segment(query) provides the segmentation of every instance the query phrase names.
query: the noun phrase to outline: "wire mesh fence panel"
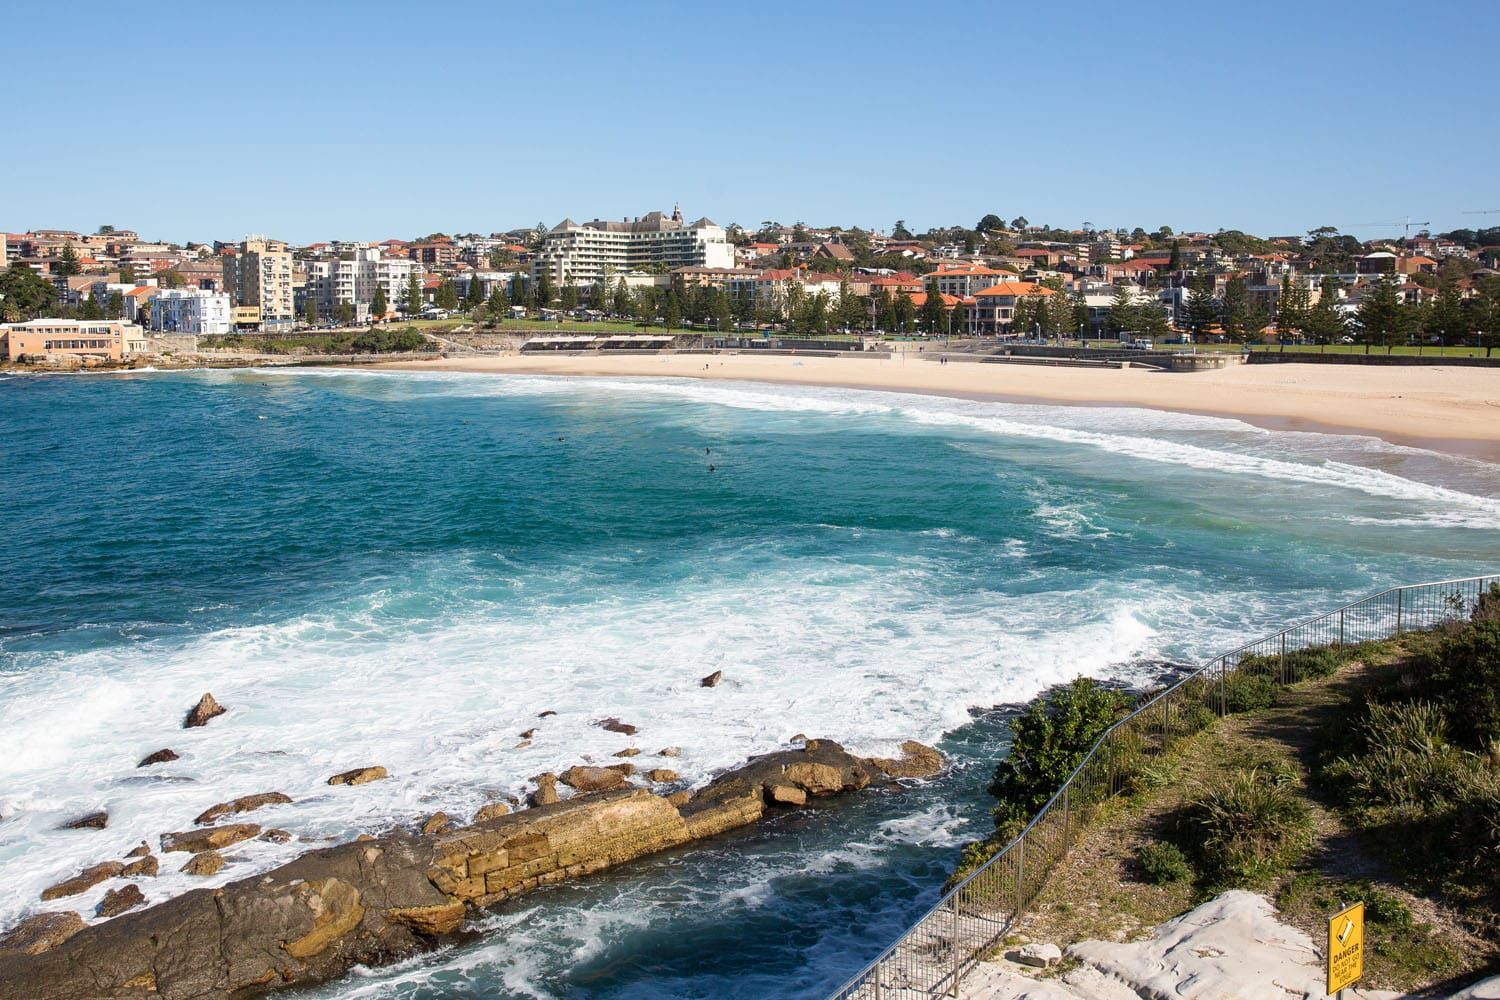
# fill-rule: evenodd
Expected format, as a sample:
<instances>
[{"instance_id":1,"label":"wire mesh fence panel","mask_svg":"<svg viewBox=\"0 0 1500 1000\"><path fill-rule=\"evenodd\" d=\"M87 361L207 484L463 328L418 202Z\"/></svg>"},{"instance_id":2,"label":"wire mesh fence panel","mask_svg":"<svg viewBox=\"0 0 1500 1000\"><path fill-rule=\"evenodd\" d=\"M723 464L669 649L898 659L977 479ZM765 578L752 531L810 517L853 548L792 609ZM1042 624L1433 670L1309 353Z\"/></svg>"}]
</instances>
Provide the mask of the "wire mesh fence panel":
<instances>
[{"instance_id":1,"label":"wire mesh fence panel","mask_svg":"<svg viewBox=\"0 0 1500 1000\"><path fill-rule=\"evenodd\" d=\"M1054 796L1012 842L968 876L881 955L832 996L832 1000L901 1000L958 995L962 975L1000 944L1045 887L1047 877L1066 856L1079 834L1111 800L1151 785L1159 759L1179 741L1205 729L1217 717L1264 703L1280 687L1331 674L1352 647L1486 615L1500 616L1500 577L1488 576L1394 588L1292 626L1217 657L1139 705L1105 732Z\"/></svg>"}]
</instances>

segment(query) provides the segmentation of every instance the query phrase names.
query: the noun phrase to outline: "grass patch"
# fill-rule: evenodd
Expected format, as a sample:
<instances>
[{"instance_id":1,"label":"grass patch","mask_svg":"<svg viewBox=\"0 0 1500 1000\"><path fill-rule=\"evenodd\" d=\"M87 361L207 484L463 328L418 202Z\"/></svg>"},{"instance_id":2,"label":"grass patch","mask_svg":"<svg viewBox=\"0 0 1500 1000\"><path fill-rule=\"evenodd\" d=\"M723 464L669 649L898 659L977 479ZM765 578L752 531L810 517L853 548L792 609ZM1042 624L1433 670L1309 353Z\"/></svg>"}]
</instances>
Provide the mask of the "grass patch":
<instances>
[{"instance_id":1,"label":"grass patch","mask_svg":"<svg viewBox=\"0 0 1500 1000\"><path fill-rule=\"evenodd\" d=\"M1261 888L1283 873L1300 858L1310 841L1312 830L1311 811L1300 795L1298 776L1284 768L1258 766L1225 775L1209 781L1178 818L1177 834L1191 854L1206 894L1214 894L1229 888Z\"/></svg>"},{"instance_id":2,"label":"grass patch","mask_svg":"<svg viewBox=\"0 0 1500 1000\"><path fill-rule=\"evenodd\" d=\"M1158 842L1142 844L1136 853L1136 862L1144 880L1151 885L1162 885L1188 881L1193 878L1194 872L1184 852L1174 844Z\"/></svg>"}]
</instances>

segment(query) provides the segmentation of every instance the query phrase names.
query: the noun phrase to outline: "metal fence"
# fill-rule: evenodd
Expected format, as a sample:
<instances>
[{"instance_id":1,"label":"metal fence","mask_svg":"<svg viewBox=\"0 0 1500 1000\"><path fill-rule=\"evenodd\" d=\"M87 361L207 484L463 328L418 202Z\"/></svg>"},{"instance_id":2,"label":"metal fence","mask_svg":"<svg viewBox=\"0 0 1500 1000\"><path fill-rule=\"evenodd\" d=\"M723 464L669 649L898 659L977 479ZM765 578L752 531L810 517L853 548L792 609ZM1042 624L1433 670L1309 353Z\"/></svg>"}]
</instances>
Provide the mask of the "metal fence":
<instances>
[{"instance_id":1,"label":"metal fence","mask_svg":"<svg viewBox=\"0 0 1500 1000\"><path fill-rule=\"evenodd\" d=\"M834 994L830 1000L899 1000L958 995L962 976L1012 930L1041 891L1048 875L1068 852L1078 832L1107 800L1135 788L1158 757L1184 737L1200 731L1232 708L1237 684L1253 676L1283 685L1312 676L1316 666L1307 650L1318 647L1339 649L1469 618L1492 583L1500 583L1498 575L1396 587L1292 626L1215 658L1147 700L1105 732L1053 797L1012 842L953 889L886 950Z\"/></svg>"}]
</instances>

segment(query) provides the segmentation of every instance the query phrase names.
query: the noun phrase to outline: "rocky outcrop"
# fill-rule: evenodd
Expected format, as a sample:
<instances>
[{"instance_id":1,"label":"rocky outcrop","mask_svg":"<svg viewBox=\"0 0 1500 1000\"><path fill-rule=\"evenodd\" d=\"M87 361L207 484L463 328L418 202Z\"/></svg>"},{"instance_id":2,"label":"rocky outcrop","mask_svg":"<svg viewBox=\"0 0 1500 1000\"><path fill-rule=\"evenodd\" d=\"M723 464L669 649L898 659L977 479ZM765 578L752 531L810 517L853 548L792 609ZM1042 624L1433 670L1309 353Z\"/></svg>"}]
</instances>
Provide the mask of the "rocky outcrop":
<instances>
[{"instance_id":1,"label":"rocky outcrop","mask_svg":"<svg viewBox=\"0 0 1500 1000\"><path fill-rule=\"evenodd\" d=\"M194 823L201 826L213 823L224 816L255 810L267 805L278 804L289 804L293 800L288 796L279 792L268 792L245 796L226 802L214 805L195 818Z\"/></svg>"},{"instance_id":2,"label":"rocky outcrop","mask_svg":"<svg viewBox=\"0 0 1500 1000\"><path fill-rule=\"evenodd\" d=\"M548 772L536 777L537 788L529 797L529 804L533 807L543 806L557 803L561 800L556 790L557 776Z\"/></svg>"},{"instance_id":3,"label":"rocky outcrop","mask_svg":"<svg viewBox=\"0 0 1500 1000\"><path fill-rule=\"evenodd\" d=\"M161 839L162 850L168 852L189 852L196 853L218 850L257 836L261 831L261 827L255 824L234 824L180 832L162 834Z\"/></svg>"},{"instance_id":4,"label":"rocky outcrop","mask_svg":"<svg viewBox=\"0 0 1500 1000\"><path fill-rule=\"evenodd\" d=\"M711 688L715 687L721 682L723 675L722 670L717 670L712 673L700 679L700 686L707 688Z\"/></svg>"},{"instance_id":5,"label":"rocky outcrop","mask_svg":"<svg viewBox=\"0 0 1500 1000\"><path fill-rule=\"evenodd\" d=\"M656 768L646 772L647 779L654 783L669 783L679 781L679 774L674 770L662 768Z\"/></svg>"},{"instance_id":6,"label":"rocky outcrop","mask_svg":"<svg viewBox=\"0 0 1500 1000\"><path fill-rule=\"evenodd\" d=\"M881 772L830 741L811 741L806 748L759 756L692 795L658 796L643 788L617 787L506 814L494 814L461 829L422 835L401 831L309 852L285 866L212 889L199 889L79 931L60 920L49 944L0 950L0 1000L79 1000L101 998L239 998L326 981L355 965L387 963L434 947L461 931L469 914L545 885L588 874L756 821L771 801L789 807L812 798L865 787ZM211 863L215 849L256 835L258 826L239 824L165 835L163 848L196 853L192 863ZM610 768L574 768L570 774L624 785L626 764ZM29 922L5 939L49 941L44 925ZM555 790L556 776L538 777L538 791ZM117 875L123 866L112 861L97 880ZM122 891L116 903L129 902L134 894Z\"/></svg>"},{"instance_id":7,"label":"rocky outcrop","mask_svg":"<svg viewBox=\"0 0 1500 1000\"><path fill-rule=\"evenodd\" d=\"M502 802L492 802L481 807L476 813L473 819L473 823L480 823L510 814L512 810L509 804Z\"/></svg>"},{"instance_id":8,"label":"rocky outcrop","mask_svg":"<svg viewBox=\"0 0 1500 1000\"><path fill-rule=\"evenodd\" d=\"M62 944L87 926L80 915L74 911L36 914L24 921L8 933L0 937L0 958L8 952L25 955L36 955Z\"/></svg>"},{"instance_id":9,"label":"rocky outcrop","mask_svg":"<svg viewBox=\"0 0 1500 1000\"><path fill-rule=\"evenodd\" d=\"M156 877L159 872L159 860L154 856L147 854L124 866L121 872L121 877L134 877L139 876Z\"/></svg>"},{"instance_id":10,"label":"rocky outcrop","mask_svg":"<svg viewBox=\"0 0 1500 1000\"><path fill-rule=\"evenodd\" d=\"M580 792L594 792L611 790L623 787L626 783L626 774L613 768L585 766L574 766L563 772L558 778L562 783Z\"/></svg>"},{"instance_id":11,"label":"rocky outcrop","mask_svg":"<svg viewBox=\"0 0 1500 1000\"><path fill-rule=\"evenodd\" d=\"M597 723L600 727L608 731L630 736L637 735L638 729L636 726L623 722L617 718L610 717L602 720Z\"/></svg>"},{"instance_id":12,"label":"rocky outcrop","mask_svg":"<svg viewBox=\"0 0 1500 1000\"><path fill-rule=\"evenodd\" d=\"M187 874L202 877L210 876L216 874L224 868L226 863L222 855L216 850L209 850L194 854L179 870Z\"/></svg>"},{"instance_id":13,"label":"rocky outcrop","mask_svg":"<svg viewBox=\"0 0 1500 1000\"><path fill-rule=\"evenodd\" d=\"M933 776L941 771L944 765L944 758L937 750L915 741L905 741L900 746L903 756L899 758L871 758L870 762L888 776L896 778L921 778Z\"/></svg>"},{"instance_id":14,"label":"rocky outcrop","mask_svg":"<svg viewBox=\"0 0 1500 1000\"><path fill-rule=\"evenodd\" d=\"M384 766L366 766L339 773L332 776L327 780L327 784L335 786L340 785L359 785L387 778L389 774Z\"/></svg>"},{"instance_id":15,"label":"rocky outcrop","mask_svg":"<svg viewBox=\"0 0 1500 1000\"><path fill-rule=\"evenodd\" d=\"M41 894L41 900L48 901L80 894L108 879L118 877L122 874L125 866L120 861L108 861L90 867L70 878L45 889Z\"/></svg>"},{"instance_id":16,"label":"rocky outcrop","mask_svg":"<svg viewBox=\"0 0 1500 1000\"><path fill-rule=\"evenodd\" d=\"M82 815L63 824L61 829L69 830L90 829L105 829L108 824L108 813L102 810Z\"/></svg>"},{"instance_id":17,"label":"rocky outcrop","mask_svg":"<svg viewBox=\"0 0 1500 1000\"><path fill-rule=\"evenodd\" d=\"M211 719L226 713L226 709L216 701L211 693L205 693L194 707L188 712L183 724L183 728L192 728L205 726Z\"/></svg>"},{"instance_id":18,"label":"rocky outcrop","mask_svg":"<svg viewBox=\"0 0 1500 1000\"><path fill-rule=\"evenodd\" d=\"M138 763L137 767L142 768L159 763L174 761L179 759L180 755L169 748L164 748L151 754L144 758Z\"/></svg>"},{"instance_id":19,"label":"rocky outcrop","mask_svg":"<svg viewBox=\"0 0 1500 1000\"><path fill-rule=\"evenodd\" d=\"M420 826L420 832L426 835L439 833L451 828L452 822L446 812L439 811L429 816Z\"/></svg>"},{"instance_id":20,"label":"rocky outcrop","mask_svg":"<svg viewBox=\"0 0 1500 1000\"><path fill-rule=\"evenodd\" d=\"M144 905L146 901L144 895L138 886L130 883L118 889L112 889L106 893L96 910L97 915L106 918L116 916L131 909Z\"/></svg>"}]
</instances>

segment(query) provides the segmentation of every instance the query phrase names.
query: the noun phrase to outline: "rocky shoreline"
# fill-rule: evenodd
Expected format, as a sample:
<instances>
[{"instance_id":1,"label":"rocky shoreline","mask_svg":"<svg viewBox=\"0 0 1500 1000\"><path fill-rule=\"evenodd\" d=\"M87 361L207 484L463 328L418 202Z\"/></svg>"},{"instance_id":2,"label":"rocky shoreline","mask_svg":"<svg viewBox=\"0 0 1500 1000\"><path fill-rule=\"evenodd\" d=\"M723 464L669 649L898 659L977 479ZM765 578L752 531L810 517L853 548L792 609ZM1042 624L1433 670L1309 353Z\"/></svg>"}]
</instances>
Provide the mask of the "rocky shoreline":
<instances>
[{"instance_id":1,"label":"rocky shoreline","mask_svg":"<svg viewBox=\"0 0 1500 1000\"><path fill-rule=\"evenodd\" d=\"M194 890L149 908L132 881L108 894L98 913L113 918L88 927L77 912L37 914L0 937L0 1000L84 1000L88 998L164 998L168 1000L244 997L329 981L357 964L382 965L462 939L466 923L489 907L525 893L755 823L772 813L893 779L934 775L944 764L938 752L915 742L902 744L903 758L858 758L830 740L805 740L800 747L758 756L696 791L663 795L629 783L631 765L571 768L560 779L578 793L559 801L553 775L542 775L530 807L514 812L488 807L469 825L454 828L443 814L432 815L417 831L400 830L308 852L282 867L215 888ZM217 848L252 837L281 834L246 822L163 835L162 849L192 852L191 864L216 870ZM106 861L47 891L59 899L112 878L151 877L158 865L145 844L132 862ZM254 796L208 809L199 820L211 821L255 808ZM335 777L349 782L377 779L350 772Z\"/></svg>"}]
</instances>

